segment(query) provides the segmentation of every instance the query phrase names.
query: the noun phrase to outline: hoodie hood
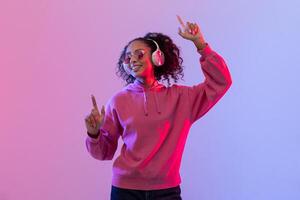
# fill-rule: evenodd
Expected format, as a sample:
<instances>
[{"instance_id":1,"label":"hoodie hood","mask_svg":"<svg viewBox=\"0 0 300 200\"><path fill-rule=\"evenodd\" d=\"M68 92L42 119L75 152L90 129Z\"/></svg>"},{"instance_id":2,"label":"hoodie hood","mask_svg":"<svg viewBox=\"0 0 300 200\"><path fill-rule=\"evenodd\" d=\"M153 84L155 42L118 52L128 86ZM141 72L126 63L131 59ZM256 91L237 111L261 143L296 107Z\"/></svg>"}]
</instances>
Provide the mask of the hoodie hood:
<instances>
[{"instance_id":1,"label":"hoodie hood","mask_svg":"<svg viewBox=\"0 0 300 200\"><path fill-rule=\"evenodd\" d=\"M144 112L145 116L148 116L148 99L149 91L153 91L155 104L156 106L156 110L158 114L162 114L161 113L160 107L157 95L157 92L166 87L164 85L159 83L157 80L149 87L144 86L141 82L136 79L134 82L126 86L124 89L131 92L139 93L143 93L144 101L143 108L144 106Z\"/></svg>"}]
</instances>

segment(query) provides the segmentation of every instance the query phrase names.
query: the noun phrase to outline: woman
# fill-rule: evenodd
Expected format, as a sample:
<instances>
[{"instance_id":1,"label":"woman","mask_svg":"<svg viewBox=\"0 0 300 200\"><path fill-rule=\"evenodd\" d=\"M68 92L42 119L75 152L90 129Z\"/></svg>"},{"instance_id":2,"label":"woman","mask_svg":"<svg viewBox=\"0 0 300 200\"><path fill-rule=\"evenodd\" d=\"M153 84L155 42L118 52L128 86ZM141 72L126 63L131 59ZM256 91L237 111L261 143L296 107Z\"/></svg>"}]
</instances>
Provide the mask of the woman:
<instances>
[{"instance_id":1,"label":"woman","mask_svg":"<svg viewBox=\"0 0 300 200\"><path fill-rule=\"evenodd\" d=\"M187 22L185 25L179 17L178 18L183 29L178 32L181 37L194 43L201 57L200 64L205 76L205 81L192 87L174 84L170 87L170 77L176 82L183 77L182 59L178 48L169 37L160 33L149 33L143 37L137 38L130 41L121 54L118 65L118 75L126 81L127 85L110 99L106 107L102 106L100 113L95 99L92 95L93 109L85 120L88 136L86 140L86 145L89 152L94 158L101 160L111 160L117 148L120 135L124 142L120 154L113 163L113 172L111 198L115 200L126 199L180 199L180 186L181 180L179 172L182 155L189 130L192 124L206 113L225 93L231 85L231 77L223 58L212 50L205 41L197 24ZM168 88L157 81L168 80Z\"/></svg>"}]
</instances>

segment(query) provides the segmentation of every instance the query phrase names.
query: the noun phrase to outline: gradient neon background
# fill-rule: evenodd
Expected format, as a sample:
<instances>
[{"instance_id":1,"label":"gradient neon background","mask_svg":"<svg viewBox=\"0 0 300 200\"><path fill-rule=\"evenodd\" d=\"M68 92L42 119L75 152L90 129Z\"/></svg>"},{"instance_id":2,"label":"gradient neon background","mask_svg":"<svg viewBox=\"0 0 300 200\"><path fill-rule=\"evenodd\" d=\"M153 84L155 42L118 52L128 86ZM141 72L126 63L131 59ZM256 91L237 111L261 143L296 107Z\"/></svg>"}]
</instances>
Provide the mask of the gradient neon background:
<instances>
[{"instance_id":1,"label":"gradient neon background","mask_svg":"<svg viewBox=\"0 0 300 200\"><path fill-rule=\"evenodd\" d=\"M115 74L115 66L119 55L124 45L134 37L143 35L150 31L158 31L169 35L181 48L183 54L185 69L185 81L179 84L192 85L203 81L203 75L198 62L199 57L192 43L181 38L177 34L178 23L176 17L177 13L186 21L198 22L206 40L212 48L224 57L232 74L233 84L229 91L218 104L192 127L187 142L181 167L183 200L300 200L300 132L299 107L300 39L300 1L254 0L250 1L238 0L219 1L215 0L185 0L121 1L39 0L0 0L0 178L0 200L63 200L68 199L77 200L88 199L92 200L109 199L112 161L98 161L89 156L85 147L85 133L84 118L91 110L90 94L96 96L99 105L105 104L111 95L122 88L122 83Z\"/></svg>"}]
</instances>

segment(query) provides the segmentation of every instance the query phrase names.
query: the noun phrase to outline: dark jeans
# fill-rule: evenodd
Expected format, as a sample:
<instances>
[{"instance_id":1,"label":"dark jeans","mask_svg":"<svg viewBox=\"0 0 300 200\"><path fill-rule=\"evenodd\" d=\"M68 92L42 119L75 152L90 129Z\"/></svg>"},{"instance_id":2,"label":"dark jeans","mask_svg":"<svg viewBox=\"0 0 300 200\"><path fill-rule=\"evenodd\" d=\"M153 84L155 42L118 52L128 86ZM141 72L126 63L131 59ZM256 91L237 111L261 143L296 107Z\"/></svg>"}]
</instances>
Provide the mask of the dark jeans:
<instances>
[{"instance_id":1,"label":"dark jeans","mask_svg":"<svg viewBox=\"0 0 300 200\"><path fill-rule=\"evenodd\" d=\"M181 195L180 197L181 191L181 190L180 186L175 187L171 188L155 190L137 190L118 188L119 187L112 186L111 193L111 200L182 200Z\"/></svg>"}]
</instances>

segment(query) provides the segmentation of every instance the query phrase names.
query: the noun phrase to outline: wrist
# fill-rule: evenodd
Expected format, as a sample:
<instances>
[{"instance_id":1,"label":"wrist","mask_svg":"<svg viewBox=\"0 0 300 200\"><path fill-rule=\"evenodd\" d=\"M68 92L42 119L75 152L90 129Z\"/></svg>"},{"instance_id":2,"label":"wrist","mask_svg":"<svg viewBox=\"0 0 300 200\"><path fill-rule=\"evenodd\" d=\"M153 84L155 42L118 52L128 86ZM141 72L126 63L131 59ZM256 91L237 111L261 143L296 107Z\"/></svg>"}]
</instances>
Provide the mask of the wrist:
<instances>
[{"instance_id":1,"label":"wrist","mask_svg":"<svg viewBox=\"0 0 300 200\"><path fill-rule=\"evenodd\" d=\"M198 51L202 51L207 45L207 44L203 39L197 38L197 39L193 41L195 46L196 46L197 50Z\"/></svg>"},{"instance_id":2,"label":"wrist","mask_svg":"<svg viewBox=\"0 0 300 200\"><path fill-rule=\"evenodd\" d=\"M99 129L97 133L90 133L87 131L88 136L92 138L98 138L99 134L100 134L100 130Z\"/></svg>"}]
</instances>

